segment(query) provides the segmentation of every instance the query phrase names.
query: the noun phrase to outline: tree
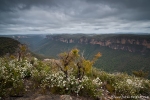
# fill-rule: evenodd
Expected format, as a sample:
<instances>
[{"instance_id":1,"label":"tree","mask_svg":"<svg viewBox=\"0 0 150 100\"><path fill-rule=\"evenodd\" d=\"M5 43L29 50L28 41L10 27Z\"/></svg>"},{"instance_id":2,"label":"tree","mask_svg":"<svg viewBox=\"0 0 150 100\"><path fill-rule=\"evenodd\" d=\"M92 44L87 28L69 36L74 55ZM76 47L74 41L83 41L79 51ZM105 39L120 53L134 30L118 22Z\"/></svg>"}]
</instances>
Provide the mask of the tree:
<instances>
[{"instance_id":1,"label":"tree","mask_svg":"<svg viewBox=\"0 0 150 100\"><path fill-rule=\"evenodd\" d=\"M83 79L81 78L86 74L91 73L93 65L97 60L98 58L102 56L103 55L99 52L94 56L93 60L89 61L91 60L86 60L83 56L83 55L79 57L79 59L77 63L78 64L76 64L78 69L77 70L77 76L79 79Z\"/></svg>"},{"instance_id":2,"label":"tree","mask_svg":"<svg viewBox=\"0 0 150 100\"><path fill-rule=\"evenodd\" d=\"M73 49L68 52L61 53L59 54L60 62L61 64L56 63L56 65L61 69L59 70L63 71L67 79L69 71L72 73L75 71L77 72L77 78L82 79L82 78L85 74L86 73L91 73L93 64L94 64L96 60L100 57L101 57L101 53L100 52L95 55L92 61L88 60L87 60L83 57L84 56L79 54L79 50L75 48L76 49Z\"/></svg>"},{"instance_id":3,"label":"tree","mask_svg":"<svg viewBox=\"0 0 150 100\"><path fill-rule=\"evenodd\" d=\"M18 61L21 61L19 60L24 59L27 53L27 46L25 45L19 44L19 48L17 49L18 57Z\"/></svg>"},{"instance_id":4,"label":"tree","mask_svg":"<svg viewBox=\"0 0 150 100\"><path fill-rule=\"evenodd\" d=\"M61 64L62 65L57 64L57 67L58 65L61 70L62 71L63 71L67 79L68 75L68 73L70 66L72 66L74 62L79 56L78 52L80 51L77 49L72 49L72 50L68 52L60 53L59 56Z\"/></svg>"}]
</instances>

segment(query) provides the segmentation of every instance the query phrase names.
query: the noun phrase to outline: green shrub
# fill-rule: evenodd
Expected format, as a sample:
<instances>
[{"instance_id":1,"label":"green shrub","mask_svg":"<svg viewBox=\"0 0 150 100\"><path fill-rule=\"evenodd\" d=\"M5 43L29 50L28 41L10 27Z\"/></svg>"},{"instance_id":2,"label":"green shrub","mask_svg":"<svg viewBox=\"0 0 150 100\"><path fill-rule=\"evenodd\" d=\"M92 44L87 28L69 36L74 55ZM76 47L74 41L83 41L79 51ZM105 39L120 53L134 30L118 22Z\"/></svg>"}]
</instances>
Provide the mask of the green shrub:
<instances>
[{"instance_id":1,"label":"green shrub","mask_svg":"<svg viewBox=\"0 0 150 100\"><path fill-rule=\"evenodd\" d=\"M102 71L99 70L95 68L93 69L92 70L90 74L83 74L82 78L77 77L77 70L71 70L69 71L73 71L68 73L67 78L64 72L58 69L54 71L53 68L55 67L49 64L51 63L43 63L43 62L36 59L33 59L31 62L30 59L26 60L22 60L18 61L18 60L13 58L13 59L0 58L0 97L15 96L21 96L25 94L26 92L25 80L32 82L32 87L30 87L31 91L33 88L34 90L39 89L43 90L44 91L48 91L52 93L61 94L77 95L95 98L98 98L110 95L117 96L150 96L150 80L138 77L132 76L130 76L125 73L109 73Z\"/></svg>"},{"instance_id":2,"label":"green shrub","mask_svg":"<svg viewBox=\"0 0 150 100\"><path fill-rule=\"evenodd\" d=\"M70 75L66 80L64 72L59 71L61 72L54 73L47 76L42 82L42 83L41 87L49 90L55 93L62 94L73 94L85 96L89 96L93 97L98 96L96 95L100 93L101 92L97 90L100 89L102 83L100 79L98 78L97 78L93 80L90 79L86 76L84 76L81 80L77 78L74 77L76 76Z\"/></svg>"},{"instance_id":3,"label":"green shrub","mask_svg":"<svg viewBox=\"0 0 150 100\"><path fill-rule=\"evenodd\" d=\"M25 89L24 84L24 78L30 76L30 74L31 76L30 71L33 66L30 63L25 60L26 61L21 61L19 62L15 59L11 60L3 59L5 58L0 58L0 97L8 96L12 95L11 96L23 95Z\"/></svg>"}]
</instances>

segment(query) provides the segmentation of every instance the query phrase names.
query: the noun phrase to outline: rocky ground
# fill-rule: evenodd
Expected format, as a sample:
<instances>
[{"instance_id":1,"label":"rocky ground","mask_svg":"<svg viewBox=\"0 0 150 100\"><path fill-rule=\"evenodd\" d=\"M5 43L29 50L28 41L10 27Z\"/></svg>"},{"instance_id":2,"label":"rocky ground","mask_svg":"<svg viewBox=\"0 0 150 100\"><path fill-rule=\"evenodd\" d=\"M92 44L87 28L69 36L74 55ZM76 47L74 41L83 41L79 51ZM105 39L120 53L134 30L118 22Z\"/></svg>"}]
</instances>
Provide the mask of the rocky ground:
<instances>
[{"instance_id":1,"label":"rocky ground","mask_svg":"<svg viewBox=\"0 0 150 100\"><path fill-rule=\"evenodd\" d=\"M55 94L44 95L38 94L34 94L32 95L28 97L29 96L19 97L11 97L4 99L7 100L94 100L91 98L79 97L75 96L65 95L53 95Z\"/></svg>"}]
</instances>

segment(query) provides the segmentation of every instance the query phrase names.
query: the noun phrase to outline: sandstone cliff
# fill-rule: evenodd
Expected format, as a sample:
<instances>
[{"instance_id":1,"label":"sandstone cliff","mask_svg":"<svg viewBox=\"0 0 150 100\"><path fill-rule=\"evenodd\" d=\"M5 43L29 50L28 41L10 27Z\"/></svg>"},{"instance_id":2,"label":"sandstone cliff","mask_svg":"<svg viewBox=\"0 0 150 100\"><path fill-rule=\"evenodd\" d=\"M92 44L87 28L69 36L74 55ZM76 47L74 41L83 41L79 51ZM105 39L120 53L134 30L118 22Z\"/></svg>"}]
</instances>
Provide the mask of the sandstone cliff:
<instances>
[{"instance_id":1,"label":"sandstone cliff","mask_svg":"<svg viewBox=\"0 0 150 100\"><path fill-rule=\"evenodd\" d=\"M67 38L69 37L65 37L62 35L63 36L59 36L55 35L57 36L48 36L46 37L54 41L58 41L66 43L73 43L88 44L97 45L104 46L114 49L123 50L131 52L145 52L150 49L150 38L146 37L138 36L111 36L109 38L109 36L105 38L101 38L104 37L99 35L97 36L89 36L91 37L86 36L82 36L78 38L75 38L74 36Z\"/></svg>"}]
</instances>

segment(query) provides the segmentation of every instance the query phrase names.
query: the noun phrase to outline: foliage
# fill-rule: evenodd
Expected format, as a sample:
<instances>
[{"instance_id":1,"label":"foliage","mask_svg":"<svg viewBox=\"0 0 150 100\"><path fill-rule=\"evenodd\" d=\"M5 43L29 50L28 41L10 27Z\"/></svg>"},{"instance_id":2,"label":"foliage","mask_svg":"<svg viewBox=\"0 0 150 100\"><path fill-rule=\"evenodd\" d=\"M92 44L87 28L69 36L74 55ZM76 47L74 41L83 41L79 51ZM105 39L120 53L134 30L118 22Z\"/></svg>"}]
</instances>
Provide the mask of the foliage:
<instances>
[{"instance_id":1,"label":"foliage","mask_svg":"<svg viewBox=\"0 0 150 100\"><path fill-rule=\"evenodd\" d=\"M115 97L119 97L121 98L124 96L134 97L139 96L150 97L150 80L134 76L129 76L128 74L124 73L109 73L93 68L93 64L101 55L100 53L96 54L95 58L91 60L86 60L83 56L79 54L79 50L75 49L74 49L69 52L65 53L60 54L63 59L66 59L68 53L70 53L68 59L66 60L72 59L68 63L68 67L67 71L69 72L68 76L65 75L64 71L60 70L56 70L56 68L54 72L54 66L49 63L44 62L37 59L38 58L31 57L23 59L19 61L15 57L5 58L6 57L0 58L0 97L5 98L3 97L14 96L22 96L26 93L28 92L28 88L26 87L26 81L30 82L32 83L30 87L29 88L31 90L35 90L39 89L44 91L48 91L52 93L61 94L77 95L95 98ZM79 64L83 67L80 68L86 69L86 65L88 70L84 70L86 74L82 74L82 78L78 77L78 71L79 71L77 63L81 63ZM65 64L65 60L61 62L61 63ZM61 68L65 68L64 66L62 67L61 65ZM72 70L73 67L76 70ZM70 57L74 57L73 58L69 58Z\"/></svg>"},{"instance_id":2,"label":"foliage","mask_svg":"<svg viewBox=\"0 0 150 100\"><path fill-rule=\"evenodd\" d=\"M27 46L25 45L20 44L19 47L16 52L18 53L18 61L25 59L25 58L27 55Z\"/></svg>"},{"instance_id":3,"label":"foliage","mask_svg":"<svg viewBox=\"0 0 150 100\"><path fill-rule=\"evenodd\" d=\"M69 52L66 52L59 54L61 65L56 64L58 65L58 66L61 70L62 71L64 72L66 79L68 76L68 70L72 68L70 67L74 65L71 64L75 62L73 61L75 61L77 57L79 57L78 51L79 53L78 49L74 49ZM61 68L61 66L62 66L62 67Z\"/></svg>"},{"instance_id":4,"label":"foliage","mask_svg":"<svg viewBox=\"0 0 150 100\"><path fill-rule=\"evenodd\" d=\"M77 71L77 75L76 77L80 79L85 75L83 74L91 73L93 64L94 64L97 59L102 56L100 52L97 53L94 57L92 61L88 60L87 60L83 57L84 56L79 54L79 50L77 49L72 49L71 51L67 52L66 52L59 54L60 62L61 64L60 65L56 63L56 64L65 75L67 79L68 75L68 72L72 72L70 74L74 71L72 70L76 70Z\"/></svg>"},{"instance_id":5,"label":"foliage","mask_svg":"<svg viewBox=\"0 0 150 100\"><path fill-rule=\"evenodd\" d=\"M0 37L0 56L3 56L7 54L7 53L11 54L15 53L16 49L20 43L17 41L13 39L4 37Z\"/></svg>"},{"instance_id":6,"label":"foliage","mask_svg":"<svg viewBox=\"0 0 150 100\"><path fill-rule=\"evenodd\" d=\"M147 95L150 96L150 92L149 88L150 88L148 84L150 83L150 81L146 79L136 77L127 75L126 73L116 73L110 74L103 71L100 71L99 74L100 79L103 81L107 82L106 85L110 85L112 87L107 88L109 87L106 87L108 91L112 94L116 95L117 96L127 96L132 97L130 96L136 97L134 96L139 96L141 95L146 97ZM147 90L144 89L147 88Z\"/></svg>"},{"instance_id":7,"label":"foliage","mask_svg":"<svg viewBox=\"0 0 150 100\"><path fill-rule=\"evenodd\" d=\"M92 80L90 79L86 76L84 76L81 80L72 75L68 76L66 80L65 78L65 74L64 73L60 71L60 72L55 73L48 75L42 82L42 86L40 87L47 89L52 90L53 93L66 94L75 94L85 96L91 96L93 97L100 93L101 93L100 88L100 87L102 84L102 83L99 79L99 78L94 79Z\"/></svg>"},{"instance_id":8,"label":"foliage","mask_svg":"<svg viewBox=\"0 0 150 100\"><path fill-rule=\"evenodd\" d=\"M25 92L23 91L25 90L24 88L23 81L24 81L23 79L30 76L31 75L30 71L32 67L32 66L29 62L25 60L20 62L16 62L18 61L16 59L10 60L8 60L4 58L0 58L0 96L4 96L11 95L13 96L18 95L23 95L19 93Z\"/></svg>"},{"instance_id":9,"label":"foliage","mask_svg":"<svg viewBox=\"0 0 150 100\"><path fill-rule=\"evenodd\" d=\"M32 74L31 80L33 81L34 85L33 89L34 87L34 89L38 88L41 83L43 79L45 79L47 75L51 74L51 71L50 66L47 65L42 62L37 60L38 59L34 58L34 62L33 66L34 66L32 70L31 71L31 76Z\"/></svg>"},{"instance_id":10,"label":"foliage","mask_svg":"<svg viewBox=\"0 0 150 100\"><path fill-rule=\"evenodd\" d=\"M138 77L140 77L147 78L149 73L150 72L145 72L141 70L137 71L133 71L132 73L134 73L132 74Z\"/></svg>"}]
</instances>

